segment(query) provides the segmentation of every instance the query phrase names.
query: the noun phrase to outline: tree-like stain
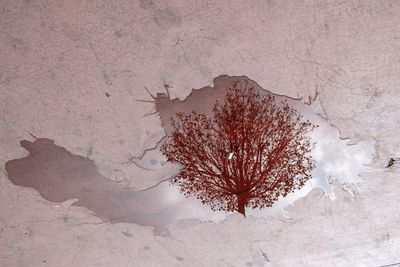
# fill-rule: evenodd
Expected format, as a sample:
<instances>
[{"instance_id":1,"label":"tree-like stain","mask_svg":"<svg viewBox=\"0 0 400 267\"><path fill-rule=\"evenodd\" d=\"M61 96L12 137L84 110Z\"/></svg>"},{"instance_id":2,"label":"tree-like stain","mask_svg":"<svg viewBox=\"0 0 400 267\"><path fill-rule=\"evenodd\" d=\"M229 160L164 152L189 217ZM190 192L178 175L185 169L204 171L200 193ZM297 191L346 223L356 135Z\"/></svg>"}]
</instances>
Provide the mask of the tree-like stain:
<instances>
[{"instance_id":1,"label":"tree-like stain","mask_svg":"<svg viewBox=\"0 0 400 267\"><path fill-rule=\"evenodd\" d=\"M179 193L177 187L169 186L168 182L162 182L148 190L140 192L127 188L122 188L120 184L104 177L98 170L94 162L87 158L73 154L64 148L55 144L52 140L45 138L37 138L33 141L22 140L19 144L30 153L26 157L12 160L6 163L6 171L11 182L17 185L36 189L42 197L49 201L56 202L62 202L72 199L78 199L72 205L88 208L97 216L107 222L126 222L155 227L156 231L162 231L166 225L181 219L222 220L229 212L214 212L195 198L188 199ZM261 95L273 95L278 100L287 100L289 105L293 106L314 123L321 126L313 132L313 137L317 142L317 146L313 156L317 163L317 167L313 174L313 178L301 194L289 195L271 208L264 209L263 211L275 210L274 214L293 201L303 196L313 188L319 186L329 192L330 188L326 180L326 176L335 176L350 182L356 181L359 172L369 160L363 151L361 156L356 145L348 146L346 141L339 140L339 132L314 111L319 108L317 101L311 105L307 105L299 99L295 99L273 94L262 88L255 82L244 76L234 77L224 75L215 78L213 87L208 86L200 89L194 89L185 100L172 99L169 91L170 87L165 84L166 93L159 93L153 97L153 101L145 101L155 105L156 112L151 114L159 117L168 137L173 133L173 126L170 120L179 112L189 113L193 111L211 116L213 107L216 100L223 101L229 87L234 82L245 82ZM143 166L149 170L168 167L165 163L166 159L160 152L161 140L156 148L146 150L140 158L133 159L138 166ZM271 215L271 213L254 213L251 210L250 215ZM350 161L352 165L347 166Z\"/></svg>"},{"instance_id":2,"label":"tree-like stain","mask_svg":"<svg viewBox=\"0 0 400 267\"><path fill-rule=\"evenodd\" d=\"M172 120L173 133L161 147L161 151L169 161L181 163L182 168L181 172L171 180L173 184L179 186L182 193L187 196L195 196L214 210L236 211L245 215L245 207L260 208L271 207L281 196L285 196L304 186L305 182L311 178L311 172L315 165L310 153L313 147L309 133L316 127L302 117L297 110L291 107L285 102L277 102L274 96L269 95L261 97L259 93L255 93L253 86L248 86L248 80L243 83L236 81L229 86L223 102L216 101L213 107L213 116L209 117L201 113L178 113Z\"/></svg>"}]
</instances>

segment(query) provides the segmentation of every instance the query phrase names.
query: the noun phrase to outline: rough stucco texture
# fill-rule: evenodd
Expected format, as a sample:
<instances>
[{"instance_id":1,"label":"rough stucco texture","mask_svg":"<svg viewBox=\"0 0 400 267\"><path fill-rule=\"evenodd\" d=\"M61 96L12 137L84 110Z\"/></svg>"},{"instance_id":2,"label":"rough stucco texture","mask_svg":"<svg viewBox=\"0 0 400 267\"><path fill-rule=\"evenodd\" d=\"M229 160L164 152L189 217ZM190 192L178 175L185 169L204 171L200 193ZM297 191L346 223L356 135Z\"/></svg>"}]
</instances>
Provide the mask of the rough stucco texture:
<instances>
[{"instance_id":1,"label":"rough stucco texture","mask_svg":"<svg viewBox=\"0 0 400 267\"><path fill-rule=\"evenodd\" d=\"M0 175L0 266L378 266L400 262L399 171L397 167L383 169L389 158L400 155L398 132L400 124L400 2L387 0L309 1L149 1L90 1L0 0L0 165L3 171ZM173 174L172 168L151 174L133 164L129 164L129 159L142 156L144 151L155 146L165 133L158 115L144 116L155 111L155 104L136 100L151 100L144 87L154 94L164 91L164 84L169 84L171 96L183 99L195 88L212 85L212 79L220 74L245 75L272 92L293 97L313 95L316 89L321 92L320 100L323 113L340 131L342 135L355 141L375 140L376 155L372 164L377 171L362 174L365 181L362 191L348 192L339 184L335 184L335 201L323 196L321 190L316 189L289 209L291 220L245 218L233 215L220 224L208 222L186 221L171 225L167 233L155 235L152 228L127 223L113 224L103 222L87 209L71 205L74 199L58 204L46 201L34 190L13 185L7 178L4 167L7 161L28 155L19 145L21 139L32 140L32 135L49 138L72 153L90 158L105 177L135 189L144 189Z\"/></svg>"}]
</instances>

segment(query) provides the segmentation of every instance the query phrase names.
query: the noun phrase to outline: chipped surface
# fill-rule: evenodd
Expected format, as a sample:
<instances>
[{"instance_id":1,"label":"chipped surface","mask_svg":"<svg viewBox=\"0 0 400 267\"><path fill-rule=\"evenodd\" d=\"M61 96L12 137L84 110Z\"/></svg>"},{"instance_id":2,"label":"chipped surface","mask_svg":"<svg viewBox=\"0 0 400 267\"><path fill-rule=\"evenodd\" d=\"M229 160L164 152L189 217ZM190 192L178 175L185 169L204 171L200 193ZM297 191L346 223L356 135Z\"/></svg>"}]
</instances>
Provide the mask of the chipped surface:
<instances>
[{"instance_id":1,"label":"chipped surface","mask_svg":"<svg viewBox=\"0 0 400 267\"><path fill-rule=\"evenodd\" d=\"M400 67L399 49L400 5L397 1L384 0L346 1L192 1L66 1L58 3L47 1L2 0L0 6L0 156L2 170L0 181L0 265L11 266L315 266L376 266L400 263L398 165L383 169L391 157L399 157L400 142L398 138ZM336 199L332 201L316 189L289 209L294 218L287 220L272 219L266 220L246 219L233 215L220 224L188 221L171 226L165 235L154 235L153 229L133 224L111 224L103 222L86 209L72 205L70 201L57 204L46 201L34 190L13 185L5 175L5 162L27 156L28 152L18 145L19 140L33 140L29 134L49 138L72 153L93 160L103 175L134 189L144 189L168 177L169 173L145 170L128 160L142 157L145 150L153 147L166 134L157 115L144 116L155 111L154 103L141 102L136 100L151 100L144 86L153 94L164 92L164 84L170 85L171 96L183 99L195 88L212 84L212 78L222 74L245 75L258 82L263 88L292 97L313 95L316 88L320 91L321 109L329 120L337 126L343 137L350 137L352 142L374 141L376 150L372 164L378 171L362 174L366 187L351 196L340 184L334 184Z\"/></svg>"}]
</instances>

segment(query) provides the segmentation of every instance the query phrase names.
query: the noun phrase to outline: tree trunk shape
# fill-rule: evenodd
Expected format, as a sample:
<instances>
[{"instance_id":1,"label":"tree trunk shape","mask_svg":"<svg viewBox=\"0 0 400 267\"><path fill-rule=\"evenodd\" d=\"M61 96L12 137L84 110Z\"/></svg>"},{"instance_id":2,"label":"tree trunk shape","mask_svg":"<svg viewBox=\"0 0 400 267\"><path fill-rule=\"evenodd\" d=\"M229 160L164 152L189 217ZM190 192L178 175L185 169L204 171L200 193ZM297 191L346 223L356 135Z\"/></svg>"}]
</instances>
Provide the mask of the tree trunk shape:
<instances>
[{"instance_id":1,"label":"tree trunk shape","mask_svg":"<svg viewBox=\"0 0 400 267\"><path fill-rule=\"evenodd\" d=\"M245 207L247 204L249 199L248 198L248 192L243 192L237 195L238 205L237 211L242 214L246 217L245 211Z\"/></svg>"}]
</instances>

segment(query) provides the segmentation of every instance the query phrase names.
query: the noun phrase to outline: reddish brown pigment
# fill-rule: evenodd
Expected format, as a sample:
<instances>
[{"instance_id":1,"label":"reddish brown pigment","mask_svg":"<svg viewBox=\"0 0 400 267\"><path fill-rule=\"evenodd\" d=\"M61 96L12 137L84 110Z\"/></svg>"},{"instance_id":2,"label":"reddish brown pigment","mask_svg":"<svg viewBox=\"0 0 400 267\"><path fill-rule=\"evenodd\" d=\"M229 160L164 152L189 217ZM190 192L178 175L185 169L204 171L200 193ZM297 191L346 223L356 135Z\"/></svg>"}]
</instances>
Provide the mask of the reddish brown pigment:
<instances>
[{"instance_id":1,"label":"reddish brown pigment","mask_svg":"<svg viewBox=\"0 0 400 267\"><path fill-rule=\"evenodd\" d=\"M197 214L203 212L211 214L202 203L178 199L174 202L170 202L177 197L166 182L144 192L135 192L131 190L119 188L119 184L103 177L98 171L93 161L80 156L74 155L62 147L56 145L51 139L39 138L32 142L24 140L19 143L30 153L24 158L12 160L6 163L6 170L9 178L14 184L35 189L47 200L55 202L61 202L71 199L79 199L74 205L88 208L96 215L106 221L117 222L130 222L153 226L160 230L166 225L178 218L200 218ZM183 101L176 99L171 99L167 89L167 94L158 93L154 98L154 105L169 136L173 131L170 119L177 112L189 112L194 111L208 115L212 115L212 110L215 100L221 101L226 94L226 90L233 81L248 82L249 86L254 86L254 90L262 95L271 94L260 87L253 81L244 76L238 77L220 76L214 79L214 87L205 87L201 89L194 89L188 97ZM281 100L289 98L274 95ZM293 103L298 101L289 99Z\"/></svg>"},{"instance_id":2,"label":"reddish brown pigment","mask_svg":"<svg viewBox=\"0 0 400 267\"><path fill-rule=\"evenodd\" d=\"M310 153L313 146L308 133L315 128L310 122L303 120L298 111L291 107L285 102L278 102L273 95L260 96L249 83L248 79L241 82L238 78L226 86L227 92L223 100L215 103L212 109L213 113L211 117L204 113L182 112L177 114L172 121L172 134L163 144L161 148L163 153L169 161L181 163L182 171L172 179L172 183L179 186L182 192L187 196L194 196L210 206L214 210L237 211L245 215L245 207L260 208L270 207L280 196L284 196L302 187L307 180L311 179L311 172L315 165Z\"/></svg>"}]
</instances>

